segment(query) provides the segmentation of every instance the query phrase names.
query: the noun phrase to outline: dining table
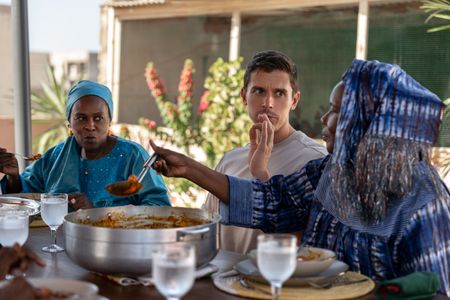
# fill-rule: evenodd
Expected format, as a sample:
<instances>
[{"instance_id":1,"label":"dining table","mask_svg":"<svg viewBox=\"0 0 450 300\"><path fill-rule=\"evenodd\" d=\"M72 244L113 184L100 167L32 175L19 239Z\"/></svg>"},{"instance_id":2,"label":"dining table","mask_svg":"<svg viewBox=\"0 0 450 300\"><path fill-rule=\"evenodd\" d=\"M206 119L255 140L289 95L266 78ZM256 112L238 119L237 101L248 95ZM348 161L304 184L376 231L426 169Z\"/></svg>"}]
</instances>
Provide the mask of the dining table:
<instances>
[{"instance_id":1,"label":"dining table","mask_svg":"<svg viewBox=\"0 0 450 300\"><path fill-rule=\"evenodd\" d=\"M38 228L30 228L28 239L25 246L36 252L46 263L46 267L40 267L34 264L26 271L26 278L60 278L85 281L92 283L98 286L100 295L112 300L117 299L132 299L136 300L145 299L165 299L154 286L144 286L140 285L128 286L122 286L113 281L87 270L77 265L63 252L51 254L43 252L41 248L51 243L50 232L48 227L40 227ZM241 297L226 293L216 288L210 276L196 280L192 288L182 299L186 300L201 299L231 300L246 299ZM230 270L236 263L245 258L244 255L228 251L220 250L217 255L211 262L219 268L219 272ZM64 246L64 239L63 228L59 228L57 235L57 243ZM373 292L361 298L365 300L376 299ZM437 295L433 299L437 300L450 299L441 295Z\"/></svg>"}]
</instances>

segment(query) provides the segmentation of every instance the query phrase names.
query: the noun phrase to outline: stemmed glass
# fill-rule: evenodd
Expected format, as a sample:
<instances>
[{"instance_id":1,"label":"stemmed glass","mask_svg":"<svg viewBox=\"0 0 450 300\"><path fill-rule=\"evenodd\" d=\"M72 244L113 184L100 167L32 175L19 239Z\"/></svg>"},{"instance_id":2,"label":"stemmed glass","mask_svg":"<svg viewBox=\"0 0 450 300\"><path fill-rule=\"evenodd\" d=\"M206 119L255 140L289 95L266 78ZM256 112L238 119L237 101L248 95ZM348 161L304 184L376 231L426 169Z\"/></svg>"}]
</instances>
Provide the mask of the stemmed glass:
<instances>
[{"instance_id":1,"label":"stemmed glass","mask_svg":"<svg viewBox=\"0 0 450 300\"><path fill-rule=\"evenodd\" d=\"M152 276L153 275L155 285L159 292L168 300L178 300L188 292L192 288L195 277L195 264L196 266L195 250L194 246L189 244L170 244L161 246L153 252Z\"/></svg>"},{"instance_id":2,"label":"stemmed glass","mask_svg":"<svg viewBox=\"0 0 450 300\"><path fill-rule=\"evenodd\" d=\"M64 249L56 244L56 232L59 226L63 223L65 215L68 213L68 195L61 193L45 193L41 195L41 216L44 222L50 227L53 244L43 247L41 251L52 253L56 253L64 251Z\"/></svg>"},{"instance_id":3,"label":"stemmed glass","mask_svg":"<svg viewBox=\"0 0 450 300\"><path fill-rule=\"evenodd\" d=\"M23 245L26 241L28 237L29 231L29 218L28 213L24 211L12 210L0 210L0 243L3 246L12 247L16 243Z\"/></svg>"},{"instance_id":4,"label":"stemmed glass","mask_svg":"<svg viewBox=\"0 0 450 300\"><path fill-rule=\"evenodd\" d=\"M296 266L297 240L294 235L286 234L263 234L258 236L257 241L257 262L259 270L263 277L270 282L271 286L272 296L274 300L278 299L282 285L293 273Z\"/></svg>"}]
</instances>

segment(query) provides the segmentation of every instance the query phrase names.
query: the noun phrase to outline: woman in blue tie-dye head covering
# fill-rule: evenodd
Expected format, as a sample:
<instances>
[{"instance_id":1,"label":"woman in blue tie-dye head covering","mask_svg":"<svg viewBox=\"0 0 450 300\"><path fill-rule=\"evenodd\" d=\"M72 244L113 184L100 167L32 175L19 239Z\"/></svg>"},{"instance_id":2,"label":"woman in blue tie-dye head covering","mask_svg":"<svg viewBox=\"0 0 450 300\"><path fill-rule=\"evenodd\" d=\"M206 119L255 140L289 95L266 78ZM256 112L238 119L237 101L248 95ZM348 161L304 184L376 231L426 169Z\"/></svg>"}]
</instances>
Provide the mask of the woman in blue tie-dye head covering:
<instances>
[{"instance_id":1,"label":"woman in blue tie-dye head covering","mask_svg":"<svg viewBox=\"0 0 450 300\"><path fill-rule=\"evenodd\" d=\"M105 190L105 186L113 182L127 180L128 176L139 173L142 169L144 162L149 155L141 145L110 134L111 119L113 111L113 104L110 90L104 85L86 80L82 80L73 86L68 93L66 108L66 114L69 125L71 136L65 141L48 150L41 158L28 167L19 177L17 165L17 161L12 153L7 153L5 149L0 149L0 170L8 175L2 181L2 190L9 193L18 192L29 192L42 193L57 192L69 194L69 204L75 209L93 207L114 206L130 204L139 205L170 205L165 185L161 177L152 170L143 179L143 187L138 194L128 197L114 197ZM4 165L13 166L5 170Z\"/></svg>"},{"instance_id":2,"label":"woman in blue tie-dye head covering","mask_svg":"<svg viewBox=\"0 0 450 300\"><path fill-rule=\"evenodd\" d=\"M220 211L223 223L261 229L265 232L290 232L303 231L302 245L332 249L336 254L338 259L348 264L350 270L364 274L377 281L404 276L417 271L431 272L437 275L440 283L439 292L450 296L450 194L430 162L429 152L437 137L444 107L437 96L422 86L398 66L374 61L355 60L345 74L330 96L330 109L321 119L325 127L322 133L330 155L322 159L311 161L297 172L285 177L280 175L271 177L263 168L267 163L272 141L270 121L258 125L259 136L252 141L254 155L250 157L250 169L259 171L254 176L267 181L250 181L220 174L171 151L152 145L161 159L153 165L157 170L168 176L185 177L207 189L222 201ZM437 286L435 277L426 291L428 296L434 293Z\"/></svg>"}]
</instances>

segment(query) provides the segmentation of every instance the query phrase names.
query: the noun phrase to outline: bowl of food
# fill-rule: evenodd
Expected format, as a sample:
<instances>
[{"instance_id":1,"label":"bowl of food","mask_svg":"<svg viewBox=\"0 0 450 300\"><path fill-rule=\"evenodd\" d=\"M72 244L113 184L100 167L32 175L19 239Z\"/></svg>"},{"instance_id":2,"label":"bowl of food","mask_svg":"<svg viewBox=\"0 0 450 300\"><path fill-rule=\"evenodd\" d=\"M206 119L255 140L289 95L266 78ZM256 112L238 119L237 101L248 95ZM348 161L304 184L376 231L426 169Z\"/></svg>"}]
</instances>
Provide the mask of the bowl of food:
<instances>
[{"instance_id":1,"label":"bowl of food","mask_svg":"<svg viewBox=\"0 0 450 300\"><path fill-rule=\"evenodd\" d=\"M103 299L98 294L98 287L94 284L85 281L57 278L27 278L28 283L30 283L34 290L34 299L41 300L54 300L58 299L73 300L96 300ZM0 289L11 282L4 280L0 282Z\"/></svg>"},{"instance_id":2,"label":"bowl of food","mask_svg":"<svg viewBox=\"0 0 450 300\"><path fill-rule=\"evenodd\" d=\"M297 253L297 261L296 268L292 276L295 277L313 277L324 271L329 268L336 259L336 256L334 252L328 249L313 247L299 247ZM257 250L255 249L248 253L248 256L257 267Z\"/></svg>"},{"instance_id":3,"label":"bowl of food","mask_svg":"<svg viewBox=\"0 0 450 300\"><path fill-rule=\"evenodd\" d=\"M35 295L36 299L61 299L74 300L78 299L89 300L96 300L98 297L98 287L91 283L83 281L58 278L28 278L29 283L32 285L35 290Z\"/></svg>"}]
</instances>

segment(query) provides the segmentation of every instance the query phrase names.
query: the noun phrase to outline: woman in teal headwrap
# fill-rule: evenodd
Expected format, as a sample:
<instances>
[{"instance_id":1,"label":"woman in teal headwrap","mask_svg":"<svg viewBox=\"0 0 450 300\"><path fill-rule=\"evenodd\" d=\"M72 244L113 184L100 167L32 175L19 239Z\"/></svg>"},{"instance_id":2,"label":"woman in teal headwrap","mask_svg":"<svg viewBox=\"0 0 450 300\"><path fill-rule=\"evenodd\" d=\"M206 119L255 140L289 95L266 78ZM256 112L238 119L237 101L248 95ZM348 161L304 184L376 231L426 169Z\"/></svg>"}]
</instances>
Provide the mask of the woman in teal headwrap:
<instances>
[{"instance_id":1,"label":"woman in teal headwrap","mask_svg":"<svg viewBox=\"0 0 450 300\"><path fill-rule=\"evenodd\" d=\"M105 186L113 182L127 180L129 175L137 174L141 171L148 154L143 147L138 144L110 134L111 119L113 108L111 92L106 86L91 81L83 80L74 85L69 92L67 100L66 114L72 135L65 141L47 151L41 158L26 168L24 172L19 175L17 160L12 153L8 153L5 149L0 148L0 171L7 175L1 182L3 192L13 193L20 192L60 192L69 194L69 204L75 209L93 207L115 206L128 204L141 205L170 205L165 185L161 177L151 170L146 175L143 180L143 187L138 194L128 197L114 197L105 190Z\"/></svg>"}]
</instances>

